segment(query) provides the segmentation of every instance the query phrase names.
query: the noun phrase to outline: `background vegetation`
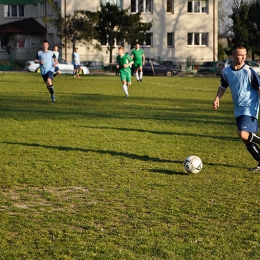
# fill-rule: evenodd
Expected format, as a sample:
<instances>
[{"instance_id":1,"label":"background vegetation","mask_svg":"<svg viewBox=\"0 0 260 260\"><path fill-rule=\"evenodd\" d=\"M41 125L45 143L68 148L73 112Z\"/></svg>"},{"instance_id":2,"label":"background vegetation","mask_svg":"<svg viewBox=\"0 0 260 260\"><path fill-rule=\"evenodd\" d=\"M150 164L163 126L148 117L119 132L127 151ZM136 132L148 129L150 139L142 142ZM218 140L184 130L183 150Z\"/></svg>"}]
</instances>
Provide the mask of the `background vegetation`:
<instances>
[{"instance_id":1,"label":"background vegetation","mask_svg":"<svg viewBox=\"0 0 260 260\"><path fill-rule=\"evenodd\" d=\"M212 102L219 84L219 78L179 77L145 77L142 83L133 82L128 99L124 97L119 77L113 76L87 76L77 79L62 75L55 78L56 102L52 103L40 75L30 73L1 73L0 104L0 153L1 159L0 170L1 198L0 215L0 259L175 259L260 259L259 243L260 225L259 189L260 175L249 173L248 168L256 165L237 137L230 93L224 95L219 112L212 111ZM195 175L187 175L183 169L183 162L186 157L193 154L200 156L205 164L202 171Z\"/></svg>"}]
</instances>

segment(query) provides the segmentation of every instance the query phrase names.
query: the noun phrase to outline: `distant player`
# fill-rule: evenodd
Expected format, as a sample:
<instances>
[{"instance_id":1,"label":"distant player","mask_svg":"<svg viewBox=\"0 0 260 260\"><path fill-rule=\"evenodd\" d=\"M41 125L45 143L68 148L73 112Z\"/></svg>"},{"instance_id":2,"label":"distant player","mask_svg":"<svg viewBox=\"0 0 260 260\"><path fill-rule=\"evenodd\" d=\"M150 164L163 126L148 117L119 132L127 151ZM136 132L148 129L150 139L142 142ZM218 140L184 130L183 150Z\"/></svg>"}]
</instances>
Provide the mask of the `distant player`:
<instances>
[{"instance_id":1,"label":"distant player","mask_svg":"<svg viewBox=\"0 0 260 260\"><path fill-rule=\"evenodd\" d=\"M59 55L58 46L56 45L54 45L53 53L54 53L58 61L59 58ZM58 66L55 67L55 73L54 71L53 77L55 77L60 74L60 70Z\"/></svg>"},{"instance_id":2,"label":"distant player","mask_svg":"<svg viewBox=\"0 0 260 260\"><path fill-rule=\"evenodd\" d=\"M119 48L118 46L118 54L117 59L116 57L117 63L116 68L119 69L120 76L123 86L123 90L127 98L128 96L129 98L128 88L131 84L131 67L133 63L134 63L129 54L125 54L124 51L124 47L120 46Z\"/></svg>"},{"instance_id":3,"label":"distant player","mask_svg":"<svg viewBox=\"0 0 260 260\"><path fill-rule=\"evenodd\" d=\"M75 47L73 55L73 57L72 61L74 66L74 71L73 75L74 79L75 77L80 78L79 73L81 68L80 61L80 56L78 51L78 47Z\"/></svg>"},{"instance_id":4,"label":"distant player","mask_svg":"<svg viewBox=\"0 0 260 260\"><path fill-rule=\"evenodd\" d=\"M134 66L136 78L138 82L141 81L142 83L143 74L143 70L142 68L145 63L145 57L144 53L142 49L140 49L140 45L137 43L134 50L132 52L131 57L134 61ZM140 70L140 74L139 76L139 72Z\"/></svg>"},{"instance_id":5,"label":"distant player","mask_svg":"<svg viewBox=\"0 0 260 260\"><path fill-rule=\"evenodd\" d=\"M42 77L47 87L47 88L51 95L51 99L54 103L55 99L54 90L52 79L53 81L53 73L55 68L58 64L58 61L54 53L48 49L49 47L49 42L46 40L44 40L42 46L43 44L43 50L39 51L35 57L35 63L39 63L40 65L40 69Z\"/></svg>"}]
</instances>

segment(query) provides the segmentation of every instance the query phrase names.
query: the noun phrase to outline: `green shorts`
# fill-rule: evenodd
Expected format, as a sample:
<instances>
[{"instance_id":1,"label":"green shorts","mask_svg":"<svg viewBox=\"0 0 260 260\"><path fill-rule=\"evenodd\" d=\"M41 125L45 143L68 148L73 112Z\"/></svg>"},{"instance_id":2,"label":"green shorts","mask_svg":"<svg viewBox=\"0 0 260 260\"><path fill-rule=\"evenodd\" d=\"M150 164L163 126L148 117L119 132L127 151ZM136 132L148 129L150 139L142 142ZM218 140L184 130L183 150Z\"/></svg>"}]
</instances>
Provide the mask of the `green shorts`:
<instances>
[{"instance_id":1,"label":"green shorts","mask_svg":"<svg viewBox=\"0 0 260 260\"><path fill-rule=\"evenodd\" d=\"M136 69L143 66L143 61L141 60L137 60L139 61L135 61L134 64L135 69Z\"/></svg>"},{"instance_id":2,"label":"green shorts","mask_svg":"<svg viewBox=\"0 0 260 260\"><path fill-rule=\"evenodd\" d=\"M129 70L121 69L120 71L120 75L121 81L125 80L127 82L131 82L131 71Z\"/></svg>"}]
</instances>

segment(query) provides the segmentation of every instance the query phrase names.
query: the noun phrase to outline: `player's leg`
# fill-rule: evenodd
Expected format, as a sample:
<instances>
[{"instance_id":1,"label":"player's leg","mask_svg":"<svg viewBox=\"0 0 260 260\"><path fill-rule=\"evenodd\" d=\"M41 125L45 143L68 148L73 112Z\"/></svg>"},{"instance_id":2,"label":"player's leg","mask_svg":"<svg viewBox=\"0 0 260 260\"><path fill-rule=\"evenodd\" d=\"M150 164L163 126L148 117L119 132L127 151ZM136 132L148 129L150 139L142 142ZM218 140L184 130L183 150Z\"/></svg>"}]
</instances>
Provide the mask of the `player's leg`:
<instances>
[{"instance_id":1,"label":"player's leg","mask_svg":"<svg viewBox=\"0 0 260 260\"><path fill-rule=\"evenodd\" d=\"M122 83L122 87L124 92L127 98L128 96L129 98L128 88L126 82L126 74L122 69L120 72L120 76Z\"/></svg>"},{"instance_id":2,"label":"player's leg","mask_svg":"<svg viewBox=\"0 0 260 260\"><path fill-rule=\"evenodd\" d=\"M252 171L260 171L260 150L256 144L260 144L260 138L254 133L258 132L258 124L257 119L249 116L241 116L237 118L236 119L238 130L238 136L242 139L246 146L248 151L252 156L258 163L257 167L250 169Z\"/></svg>"},{"instance_id":3,"label":"player's leg","mask_svg":"<svg viewBox=\"0 0 260 260\"><path fill-rule=\"evenodd\" d=\"M60 71L58 65L57 67L56 65L55 70L53 74L53 77L55 77L60 74Z\"/></svg>"},{"instance_id":4,"label":"player's leg","mask_svg":"<svg viewBox=\"0 0 260 260\"><path fill-rule=\"evenodd\" d=\"M53 83L52 81L53 77L53 73L51 72L49 72L45 75L47 75L46 83L49 93L50 91L51 97L52 102L55 102L56 101L55 97Z\"/></svg>"},{"instance_id":5,"label":"player's leg","mask_svg":"<svg viewBox=\"0 0 260 260\"><path fill-rule=\"evenodd\" d=\"M140 78L139 77L139 67L138 63L133 64L135 65L135 75L138 82L139 82Z\"/></svg>"},{"instance_id":6,"label":"player's leg","mask_svg":"<svg viewBox=\"0 0 260 260\"><path fill-rule=\"evenodd\" d=\"M142 82L143 74L143 69L141 65L139 68L140 72L140 77L139 75L140 78L141 83Z\"/></svg>"},{"instance_id":7,"label":"player's leg","mask_svg":"<svg viewBox=\"0 0 260 260\"><path fill-rule=\"evenodd\" d=\"M129 87L131 84L131 75L132 77L131 73L128 73L126 76L126 81L127 91L127 95L125 96L129 97L129 90L128 92Z\"/></svg>"},{"instance_id":8,"label":"player's leg","mask_svg":"<svg viewBox=\"0 0 260 260\"><path fill-rule=\"evenodd\" d=\"M73 76L75 79L76 75L77 67L78 66L74 65Z\"/></svg>"}]
</instances>

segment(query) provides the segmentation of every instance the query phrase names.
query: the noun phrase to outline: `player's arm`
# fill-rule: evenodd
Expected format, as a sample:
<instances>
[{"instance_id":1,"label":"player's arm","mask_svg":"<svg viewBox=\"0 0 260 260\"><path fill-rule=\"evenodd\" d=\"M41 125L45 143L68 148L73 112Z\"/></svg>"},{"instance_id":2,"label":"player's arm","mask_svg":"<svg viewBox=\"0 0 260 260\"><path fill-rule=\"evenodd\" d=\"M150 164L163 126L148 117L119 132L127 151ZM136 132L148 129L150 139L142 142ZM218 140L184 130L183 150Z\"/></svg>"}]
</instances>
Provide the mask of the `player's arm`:
<instances>
[{"instance_id":1,"label":"player's arm","mask_svg":"<svg viewBox=\"0 0 260 260\"><path fill-rule=\"evenodd\" d=\"M143 65L145 65L145 55L143 53L142 57Z\"/></svg>"},{"instance_id":2,"label":"player's arm","mask_svg":"<svg viewBox=\"0 0 260 260\"><path fill-rule=\"evenodd\" d=\"M132 60L134 60L134 55L132 51L130 58L131 57Z\"/></svg>"},{"instance_id":3,"label":"player's arm","mask_svg":"<svg viewBox=\"0 0 260 260\"><path fill-rule=\"evenodd\" d=\"M218 109L221 97L223 96L226 90L226 88L225 88L221 86L220 86L218 90L214 101L213 102L213 109L216 110Z\"/></svg>"},{"instance_id":4,"label":"player's arm","mask_svg":"<svg viewBox=\"0 0 260 260\"><path fill-rule=\"evenodd\" d=\"M116 68L119 69L119 60L117 55L116 60Z\"/></svg>"},{"instance_id":5,"label":"player's arm","mask_svg":"<svg viewBox=\"0 0 260 260\"><path fill-rule=\"evenodd\" d=\"M78 63L76 57L75 53L74 55L73 53L73 59L75 63L76 66Z\"/></svg>"},{"instance_id":6,"label":"player's arm","mask_svg":"<svg viewBox=\"0 0 260 260\"><path fill-rule=\"evenodd\" d=\"M124 63L124 68L126 68L131 66L135 63L134 62L130 56L128 56L128 60L129 62L125 64Z\"/></svg>"},{"instance_id":7,"label":"player's arm","mask_svg":"<svg viewBox=\"0 0 260 260\"><path fill-rule=\"evenodd\" d=\"M133 61L129 61L131 62L124 64L124 68L126 68L131 66L135 63Z\"/></svg>"},{"instance_id":8,"label":"player's arm","mask_svg":"<svg viewBox=\"0 0 260 260\"><path fill-rule=\"evenodd\" d=\"M44 60L39 58L41 57L37 54L34 61L37 65L38 63L43 64L44 62Z\"/></svg>"},{"instance_id":9,"label":"player's arm","mask_svg":"<svg viewBox=\"0 0 260 260\"><path fill-rule=\"evenodd\" d=\"M56 67L59 63L57 58L54 58L54 67Z\"/></svg>"}]
</instances>

